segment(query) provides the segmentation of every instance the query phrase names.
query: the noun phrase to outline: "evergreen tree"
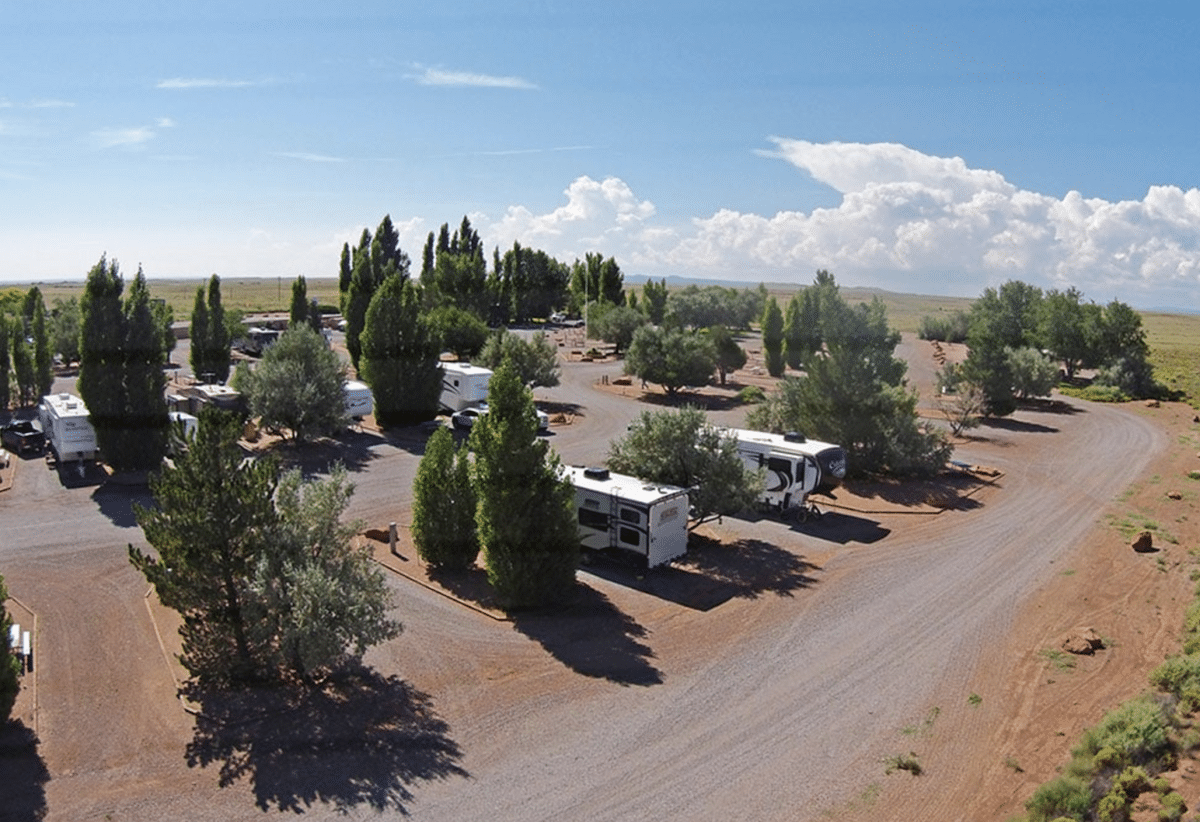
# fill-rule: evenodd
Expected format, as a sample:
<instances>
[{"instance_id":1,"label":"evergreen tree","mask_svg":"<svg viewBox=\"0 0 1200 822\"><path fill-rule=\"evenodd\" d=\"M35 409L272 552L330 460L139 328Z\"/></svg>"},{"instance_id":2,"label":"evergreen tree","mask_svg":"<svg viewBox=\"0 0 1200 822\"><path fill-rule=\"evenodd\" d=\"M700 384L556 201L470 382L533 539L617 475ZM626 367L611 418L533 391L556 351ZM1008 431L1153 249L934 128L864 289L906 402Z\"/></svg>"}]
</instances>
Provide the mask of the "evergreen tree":
<instances>
[{"instance_id":1,"label":"evergreen tree","mask_svg":"<svg viewBox=\"0 0 1200 822\"><path fill-rule=\"evenodd\" d=\"M805 354L805 342L803 328L801 297L798 292L789 302L784 316L783 339L784 358L788 367L798 371Z\"/></svg>"},{"instance_id":2,"label":"evergreen tree","mask_svg":"<svg viewBox=\"0 0 1200 822\"><path fill-rule=\"evenodd\" d=\"M0 312L0 412L7 409L11 399L10 392L11 332L10 323L6 315Z\"/></svg>"},{"instance_id":3,"label":"evergreen tree","mask_svg":"<svg viewBox=\"0 0 1200 822\"><path fill-rule=\"evenodd\" d=\"M488 577L501 604L507 608L535 607L567 600L573 592L580 547L573 509L573 486L560 473L558 457L550 453L548 443L536 437L538 425L530 391L522 386L515 370L503 364L490 380L488 400L490 411L471 428L470 444L476 455L473 477L479 503L477 520Z\"/></svg>"},{"instance_id":4,"label":"evergreen tree","mask_svg":"<svg viewBox=\"0 0 1200 822\"><path fill-rule=\"evenodd\" d=\"M61 355L64 364L76 363L79 358L80 315L79 302L77 297L72 297L67 300L56 298L52 312L52 334L54 350Z\"/></svg>"},{"instance_id":5,"label":"evergreen tree","mask_svg":"<svg viewBox=\"0 0 1200 822\"><path fill-rule=\"evenodd\" d=\"M3 576L0 576L0 729L6 724L10 717L20 686L21 661L11 650L8 641L12 620L5 605L8 595Z\"/></svg>"},{"instance_id":6,"label":"evergreen tree","mask_svg":"<svg viewBox=\"0 0 1200 822\"><path fill-rule=\"evenodd\" d=\"M346 310L346 300L350 284L352 272L352 258L350 248L348 243L344 243L339 262L339 275L338 279L339 295L339 303L340 311L344 314Z\"/></svg>"},{"instance_id":7,"label":"evergreen tree","mask_svg":"<svg viewBox=\"0 0 1200 822\"><path fill-rule=\"evenodd\" d=\"M209 334L207 342L207 360L217 383L225 383L228 379L230 371L230 352L232 340L229 325L222 302L219 277L214 273L210 278L208 289Z\"/></svg>"},{"instance_id":8,"label":"evergreen tree","mask_svg":"<svg viewBox=\"0 0 1200 822\"><path fill-rule=\"evenodd\" d=\"M35 286L29 290L27 297L29 323L28 334L33 342L33 369L35 398L50 394L54 380L53 367L53 359L54 351L47 323L47 312L40 289Z\"/></svg>"},{"instance_id":9,"label":"evergreen tree","mask_svg":"<svg viewBox=\"0 0 1200 822\"><path fill-rule=\"evenodd\" d=\"M271 460L246 461L238 442L242 426L236 417L213 408L202 409L194 442L173 464L151 478L150 485L155 501L155 508L135 507L136 518L157 558L129 545L130 560L155 588L160 601L182 615L183 665L200 681L246 680L263 674L267 649L254 643L246 613L249 580L278 521L273 499L277 483L277 468Z\"/></svg>"},{"instance_id":10,"label":"evergreen tree","mask_svg":"<svg viewBox=\"0 0 1200 822\"><path fill-rule=\"evenodd\" d=\"M36 376L33 347L29 342L23 331L23 323L18 319L12 326L10 340L13 369L17 391L18 406L26 406L34 404L36 397Z\"/></svg>"},{"instance_id":11,"label":"evergreen tree","mask_svg":"<svg viewBox=\"0 0 1200 822\"><path fill-rule=\"evenodd\" d=\"M662 323L665 315L668 298L668 290L666 284L664 277L657 285L652 279L647 279L643 286L643 309L652 324L658 325Z\"/></svg>"},{"instance_id":12,"label":"evergreen tree","mask_svg":"<svg viewBox=\"0 0 1200 822\"><path fill-rule=\"evenodd\" d=\"M211 380L209 376L211 367L207 361L208 347L211 336L210 327L210 320L204 286L198 286L196 292L190 322L189 334L191 342L189 359L194 376L201 381L207 382Z\"/></svg>"},{"instance_id":13,"label":"evergreen tree","mask_svg":"<svg viewBox=\"0 0 1200 822\"><path fill-rule=\"evenodd\" d=\"M456 450L450 430L440 426L429 439L418 467L414 485L412 536L419 555L425 562L437 568L452 571L463 571L473 566L479 553L479 540L476 522L477 499L471 482L469 454L465 444Z\"/></svg>"},{"instance_id":14,"label":"evergreen tree","mask_svg":"<svg viewBox=\"0 0 1200 822\"><path fill-rule=\"evenodd\" d=\"M289 315L289 327L294 327L300 325L310 325L309 318L310 310L307 296L306 279L301 275L293 282Z\"/></svg>"},{"instance_id":15,"label":"evergreen tree","mask_svg":"<svg viewBox=\"0 0 1200 822\"><path fill-rule=\"evenodd\" d=\"M159 323L151 304L145 276L139 267L123 308L123 325L124 331L122 372L124 408L119 418L107 420L108 435L101 440L101 426L97 426L97 439L106 462L116 470L145 470L157 467L166 453L169 425L165 394L165 355Z\"/></svg>"},{"instance_id":16,"label":"evergreen tree","mask_svg":"<svg viewBox=\"0 0 1200 822\"><path fill-rule=\"evenodd\" d=\"M409 279L394 275L388 279L374 296L365 315L365 326L362 337L362 366L360 372L373 391L376 418L383 426L409 424L431 419L437 415L441 388L440 343L421 314L421 289Z\"/></svg>"},{"instance_id":17,"label":"evergreen tree","mask_svg":"<svg viewBox=\"0 0 1200 822\"><path fill-rule=\"evenodd\" d=\"M769 297L761 320L764 358L768 372L772 377L778 377L783 374L785 365L783 353L783 316L775 297Z\"/></svg>"},{"instance_id":18,"label":"evergreen tree","mask_svg":"<svg viewBox=\"0 0 1200 822\"><path fill-rule=\"evenodd\" d=\"M81 301L80 364L77 387L89 413L102 452L112 445L109 433L120 425L126 410L126 391L124 375L124 360L125 326L122 298L124 284L116 261L108 262L103 255L89 273Z\"/></svg>"},{"instance_id":19,"label":"evergreen tree","mask_svg":"<svg viewBox=\"0 0 1200 822\"><path fill-rule=\"evenodd\" d=\"M353 366L357 371L362 351L361 336L363 332L367 310L379 284L375 281L370 256L370 234L365 228L359 246L354 252L349 289L346 295L343 312L346 325L345 338L347 348Z\"/></svg>"}]
</instances>

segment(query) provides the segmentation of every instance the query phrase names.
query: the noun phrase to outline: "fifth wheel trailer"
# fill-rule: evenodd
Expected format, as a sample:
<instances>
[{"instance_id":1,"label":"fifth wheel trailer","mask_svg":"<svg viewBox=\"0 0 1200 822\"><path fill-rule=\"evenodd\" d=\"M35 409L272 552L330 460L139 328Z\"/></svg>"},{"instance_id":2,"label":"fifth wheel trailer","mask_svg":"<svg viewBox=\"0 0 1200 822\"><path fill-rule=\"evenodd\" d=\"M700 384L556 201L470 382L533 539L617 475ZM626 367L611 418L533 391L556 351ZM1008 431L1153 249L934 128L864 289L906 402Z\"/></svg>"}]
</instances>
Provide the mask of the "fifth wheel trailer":
<instances>
[{"instance_id":1,"label":"fifth wheel trailer","mask_svg":"<svg viewBox=\"0 0 1200 822\"><path fill-rule=\"evenodd\" d=\"M490 369L461 362L443 362L443 384L440 400L441 407L452 413L486 402L490 380L493 373Z\"/></svg>"},{"instance_id":2,"label":"fifth wheel trailer","mask_svg":"<svg viewBox=\"0 0 1200 822\"><path fill-rule=\"evenodd\" d=\"M809 439L797 433L777 434L741 429L723 429L737 440L737 449L747 469L765 471L764 487L758 503L763 507L785 516L793 512L802 518L819 513L808 501L809 494L819 493L832 496L832 491L841 484L846 472L846 453L841 446Z\"/></svg>"},{"instance_id":3,"label":"fifth wheel trailer","mask_svg":"<svg viewBox=\"0 0 1200 822\"><path fill-rule=\"evenodd\" d=\"M583 547L595 550L615 548L630 552L644 559L646 566L652 568L686 554L688 538L687 525L689 509L688 490L679 487L653 484L633 477L612 473L606 468L563 466L563 471L575 487L575 506L580 539Z\"/></svg>"},{"instance_id":4,"label":"fifth wheel trailer","mask_svg":"<svg viewBox=\"0 0 1200 822\"><path fill-rule=\"evenodd\" d=\"M90 422L88 409L80 398L65 392L43 396L38 411L42 429L58 461L95 459L98 452L95 430Z\"/></svg>"}]
</instances>

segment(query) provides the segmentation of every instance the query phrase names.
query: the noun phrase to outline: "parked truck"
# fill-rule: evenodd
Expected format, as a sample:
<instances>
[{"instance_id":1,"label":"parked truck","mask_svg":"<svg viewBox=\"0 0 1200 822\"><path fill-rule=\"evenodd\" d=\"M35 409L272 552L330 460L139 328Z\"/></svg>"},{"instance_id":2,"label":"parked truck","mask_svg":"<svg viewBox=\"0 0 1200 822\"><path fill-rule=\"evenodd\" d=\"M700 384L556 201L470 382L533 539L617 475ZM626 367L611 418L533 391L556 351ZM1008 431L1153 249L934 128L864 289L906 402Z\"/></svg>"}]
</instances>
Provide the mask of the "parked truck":
<instances>
[{"instance_id":1,"label":"parked truck","mask_svg":"<svg viewBox=\"0 0 1200 822\"><path fill-rule=\"evenodd\" d=\"M808 500L811 494L831 495L845 477L847 461L844 449L837 445L809 439L798 433L776 434L743 429L730 428L723 431L736 439L738 452L748 470L764 470L765 480L759 501L760 507L784 516L795 516L802 520L819 514L819 510Z\"/></svg>"},{"instance_id":2,"label":"parked truck","mask_svg":"<svg viewBox=\"0 0 1200 822\"><path fill-rule=\"evenodd\" d=\"M602 467L565 466L562 470L575 487L575 506L579 536L583 547L594 550L617 549L633 553L650 569L683 555L687 551L689 502L687 490L679 487L649 483L633 477L613 473Z\"/></svg>"},{"instance_id":3,"label":"parked truck","mask_svg":"<svg viewBox=\"0 0 1200 822\"><path fill-rule=\"evenodd\" d=\"M453 362L442 362L443 378L440 406L446 411L454 413L486 402L490 380L493 372L489 369L467 363Z\"/></svg>"},{"instance_id":4,"label":"parked truck","mask_svg":"<svg viewBox=\"0 0 1200 822\"><path fill-rule=\"evenodd\" d=\"M75 460L91 460L97 458L98 450L95 431L89 419L89 413L82 399L64 392L44 396L39 406L39 420L47 442L60 462Z\"/></svg>"}]
</instances>

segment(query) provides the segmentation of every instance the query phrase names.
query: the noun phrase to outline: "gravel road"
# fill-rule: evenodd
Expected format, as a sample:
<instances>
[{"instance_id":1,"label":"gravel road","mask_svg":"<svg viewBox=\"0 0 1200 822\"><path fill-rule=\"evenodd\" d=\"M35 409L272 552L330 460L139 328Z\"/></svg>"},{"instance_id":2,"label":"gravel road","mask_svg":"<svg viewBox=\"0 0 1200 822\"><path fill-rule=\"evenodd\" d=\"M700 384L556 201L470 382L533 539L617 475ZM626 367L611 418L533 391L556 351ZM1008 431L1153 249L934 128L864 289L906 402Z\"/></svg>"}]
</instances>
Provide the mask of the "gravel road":
<instances>
[{"instance_id":1,"label":"gravel road","mask_svg":"<svg viewBox=\"0 0 1200 822\"><path fill-rule=\"evenodd\" d=\"M799 556L822 558L809 585L741 594L708 611L688 608L588 575L588 582L613 617L615 653L632 673L591 675L586 662L527 625L497 622L399 578L392 579L406 633L369 653L366 662L427 694L460 756L454 769L411 775L405 796L389 806L418 820L509 819L810 819L843 802L881 773L881 759L896 752L896 729L923 721L934 694L965 687L973 667L1058 557L1084 537L1101 507L1144 471L1169 443L1150 422L1116 408L1078 403L1070 413L1023 412L980 433L980 440L956 456L1003 469L1002 488L977 507L930 517L857 517L886 537L869 543L767 521L722 525L730 533L750 532ZM214 770L186 767L182 752L191 738L191 721L180 711L142 600L145 586L124 558L126 543L142 544L129 507L136 494L93 486L67 488L39 461L23 461L15 489L0 497L0 566L12 592L40 614L39 709L40 754L52 777L45 789L51 819L126 818L261 819L263 772L220 789ZM642 407L593 383L620 370L614 364L571 364L560 387L535 392L542 401L578 405L582 415L571 425L555 426L549 440L567 463L597 463ZM350 513L374 524L403 515L421 441L383 443L363 438L351 452L358 487ZM338 808L318 796L302 806L307 819L377 817L369 802Z\"/></svg>"}]
</instances>

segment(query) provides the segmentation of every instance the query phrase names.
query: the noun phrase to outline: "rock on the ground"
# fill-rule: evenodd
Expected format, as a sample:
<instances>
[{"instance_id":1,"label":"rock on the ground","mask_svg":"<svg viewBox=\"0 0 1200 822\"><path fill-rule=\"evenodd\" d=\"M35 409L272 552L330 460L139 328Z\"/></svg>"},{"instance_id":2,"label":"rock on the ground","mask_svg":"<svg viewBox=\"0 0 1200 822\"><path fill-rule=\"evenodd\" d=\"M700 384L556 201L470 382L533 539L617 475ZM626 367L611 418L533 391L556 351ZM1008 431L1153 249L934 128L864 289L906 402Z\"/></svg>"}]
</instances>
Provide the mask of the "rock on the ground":
<instances>
[{"instance_id":1,"label":"rock on the ground","mask_svg":"<svg viewBox=\"0 0 1200 822\"><path fill-rule=\"evenodd\" d=\"M1060 644L1063 651L1078 655L1089 655L1104 647L1102 638L1093 628L1089 627L1075 628L1065 636Z\"/></svg>"},{"instance_id":2,"label":"rock on the ground","mask_svg":"<svg viewBox=\"0 0 1200 822\"><path fill-rule=\"evenodd\" d=\"M1141 532L1132 544L1132 548L1138 552L1149 552L1154 550L1153 541L1153 536L1150 531L1146 530Z\"/></svg>"}]
</instances>

